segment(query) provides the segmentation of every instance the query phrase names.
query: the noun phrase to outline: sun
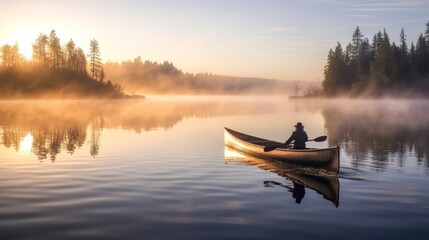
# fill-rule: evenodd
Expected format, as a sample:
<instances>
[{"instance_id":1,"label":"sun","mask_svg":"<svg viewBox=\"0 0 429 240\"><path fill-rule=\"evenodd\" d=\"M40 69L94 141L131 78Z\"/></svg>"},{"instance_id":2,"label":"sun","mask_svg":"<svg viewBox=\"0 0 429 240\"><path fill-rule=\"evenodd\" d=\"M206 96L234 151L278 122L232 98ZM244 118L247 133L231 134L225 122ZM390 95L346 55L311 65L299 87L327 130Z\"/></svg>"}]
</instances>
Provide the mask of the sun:
<instances>
[{"instance_id":1,"label":"sun","mask_svg":"<svg viewBox=\"0 0 429 240\"><path fill-rule=\"evenodd\" d=\"M51 27L47 25L29 25L25 26L10 27L8 30L0 29L0 47L6 44L12 46L18 43L19 51L26 60L31 60L33 56L33 45L36 40L40 34L45 34L49 36L51 30L55 30L59 38L63 40L73 39L77 44L77 39L80 39L79 36L75 37L71 33L66 30L68 29L57 25L57 28Z\"/></svg>"},{"instance_id":2,"label":"sun","mask_svg":"<svg viewBox=\"0 0 429 240\"><path fill-rule=\"evenodd\" d=\"M32 46L31 44L30 46L22 44L22 47L20 47L20 51L25 59L27 60L31 60L32 58L33 53Z\"/></svg>"},{"instance_id":3,"label":"sun","mask_svg":"<svg viewBox=\"0 0 429 240\"><path fill-rule=\"evenodd\" d=\"M30 60L32 58L33 52L32 45L40 33L40 31L38 28L28 27L21 27L23 28L18 28L14 29L6 34L6 36L2 36L0 40L1 46L8 44L12 46L16 44L17 42L19 49L19 51L23 56L26 60Z\"/></svg>"},{"instance_id":4,"label":"sun","mask_svg":"<svg viewBox=\"0 0 429 240\"><path fill-rule=\"evenodd\" d=\"M38 32L37 29L29 28L25 28L18 30L16 33L16 41L18 44L20 53L23 55L26 60L30 60L32 58L33 52L32 45L36 39L39 34L39 30Z\"/></svg>"}]
</instances>

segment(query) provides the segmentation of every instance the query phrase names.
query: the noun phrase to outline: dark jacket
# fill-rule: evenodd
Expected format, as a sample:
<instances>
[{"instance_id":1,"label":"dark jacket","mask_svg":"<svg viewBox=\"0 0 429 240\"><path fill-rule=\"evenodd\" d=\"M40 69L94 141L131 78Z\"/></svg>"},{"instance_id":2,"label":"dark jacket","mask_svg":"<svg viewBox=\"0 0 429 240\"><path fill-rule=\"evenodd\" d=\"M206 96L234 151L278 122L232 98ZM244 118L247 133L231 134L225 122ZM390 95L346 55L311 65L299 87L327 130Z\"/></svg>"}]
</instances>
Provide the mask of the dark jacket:
<instances>
[{"instance_id":1,"label":"dark jacket","mask_svg":"<svg viewBox=\"0 0 429 240\"><path fill-rule=\"evenodd\" d=\"M285 143L286 145L292 143L290 142L294 141L294 144L293 149L305 149L306 147L306 141L308 141L308 137L305 131L301 130L295 130L290 137Z\"/></svg>"}]
</instances>

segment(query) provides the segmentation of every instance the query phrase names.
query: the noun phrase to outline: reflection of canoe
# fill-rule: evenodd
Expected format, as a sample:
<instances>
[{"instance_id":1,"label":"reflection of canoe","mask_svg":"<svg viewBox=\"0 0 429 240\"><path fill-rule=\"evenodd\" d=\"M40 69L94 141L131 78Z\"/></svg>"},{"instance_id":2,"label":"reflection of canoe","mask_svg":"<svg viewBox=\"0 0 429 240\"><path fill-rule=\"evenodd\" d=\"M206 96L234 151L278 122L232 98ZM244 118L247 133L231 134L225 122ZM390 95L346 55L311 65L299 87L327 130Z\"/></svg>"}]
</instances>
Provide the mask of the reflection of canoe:
<instances>
[{"instance_id":1,"label":"reflection of canoe","mask_svg":"<svg viewBox=\"0 0 429 240\"><path fill-rule=\"evenodd\" d=\"M225 129L225 144L228 146L255 156L264 158L280 160L283 161L307 166L324 169L335 173L339 173L339 147L334 147L319 149L310 148L304 149L296 149L278 148L269 152L264 152L263 147L281 144L281 143L256 137L245 134L226 128Z\"/></svg>"},{"instance_id":2,"label":"reflection of canoe","mask_svg":"<svg viewBox=\"0 0 429 240\"><path fill-rule=\"evenodd\" d=\"M254 166L267 171L275 173L280 176L288 179L296 183L302 184L307 188L312 189L323 196L326 199L330 201L338 208L339 202L339 181L337 177L320 176L312 175L301 172L301 170L305 171L297 165L266 159L259 158L242 152L238 152L233 148L226 146L224 159L226 163L237 162L252 166Z\"/></svg>"}]
</instances>

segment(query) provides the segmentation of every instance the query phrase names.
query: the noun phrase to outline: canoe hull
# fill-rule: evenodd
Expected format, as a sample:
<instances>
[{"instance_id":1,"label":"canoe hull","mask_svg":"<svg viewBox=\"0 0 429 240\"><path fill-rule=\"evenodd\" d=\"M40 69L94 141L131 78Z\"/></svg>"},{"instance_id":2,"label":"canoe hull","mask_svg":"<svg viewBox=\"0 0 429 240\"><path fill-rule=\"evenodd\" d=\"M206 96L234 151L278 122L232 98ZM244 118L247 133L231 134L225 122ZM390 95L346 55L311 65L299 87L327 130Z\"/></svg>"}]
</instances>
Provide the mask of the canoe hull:
<instances>
[{"instance_id":1,"label":"canoe hull","mask_svg":"<svg viewBox=\"0 0 429 240\"><path fill-rule=\"evenodd\" d=\"M231 129L225 128L225 144L230 147L258 157L278 160L286 162L319 168L321 168L331 172L338 173L339 171L339 146L321 149L296 149L278 148L269 152L264 152L264 147L281 144L282 143L259 138L235 131Z\"/></svg>"}]
</instances>

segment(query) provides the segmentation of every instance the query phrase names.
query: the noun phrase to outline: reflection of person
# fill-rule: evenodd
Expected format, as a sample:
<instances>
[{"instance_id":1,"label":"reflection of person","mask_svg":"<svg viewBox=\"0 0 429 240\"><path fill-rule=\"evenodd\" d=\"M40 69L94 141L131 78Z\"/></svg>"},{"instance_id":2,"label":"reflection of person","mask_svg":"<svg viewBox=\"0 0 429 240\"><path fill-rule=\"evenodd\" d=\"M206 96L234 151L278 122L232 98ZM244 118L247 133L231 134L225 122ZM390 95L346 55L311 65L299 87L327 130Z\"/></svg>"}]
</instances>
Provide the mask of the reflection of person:
<instances>
[{"instance_id":1,"label":"reflection of person","mask_svg":"<svg viewBox=\"0 0 429 240\"><path fill-rule=\"evenodd\" d=\"M306 147L306 141L308 141L308 137L305 131L304 132L304 127L301 122L298 122L295 126L296 129L285 143L285 145L287 145L294 141L293 149L305 149Z\"/></svg>"},{"instance_id":2,"label":"reflection of person","mask_svg":"<svg viewBox=\"0 0 429 240\"><path fill-rule=\"evenodd\" d=\"M294 187L292 191L293 194L293 198L295 198L296 203L300 204L301 200L304 198L305 193L305 189L304 185L297 183L293 181L293 183Z\"/></svg>"},{"instance_id":3,"label":"reflection of person","mask_svg":"<svg viewBox=\"0 0 429 240\"><path fill-rule=\"evenodd\" d=\"M304 198L305 192L305 187L304 185L294 181L292 181L293 185L293 187L292 187L285 185L282 184L275 181L264 181L264 186L267 187L273 187L270 184L278 185L288 189L289 192L292 192L292 195L295 200L296 203L300 204L302 199Z\"/></svg>"}]
</instances>

